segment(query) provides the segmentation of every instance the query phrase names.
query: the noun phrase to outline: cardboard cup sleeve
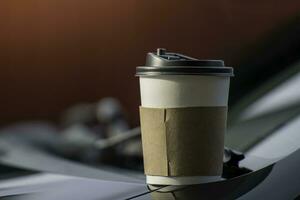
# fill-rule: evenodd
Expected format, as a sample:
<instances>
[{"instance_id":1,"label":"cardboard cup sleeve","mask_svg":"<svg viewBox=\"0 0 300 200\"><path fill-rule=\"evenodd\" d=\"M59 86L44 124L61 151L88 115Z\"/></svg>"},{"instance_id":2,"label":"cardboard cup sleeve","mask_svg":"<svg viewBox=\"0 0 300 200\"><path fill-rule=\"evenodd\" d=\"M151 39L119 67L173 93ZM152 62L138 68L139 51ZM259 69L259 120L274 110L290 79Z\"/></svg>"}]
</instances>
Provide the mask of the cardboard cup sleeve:
<instances>
[{"instance_id":1,"label":"cardboard cup sleeve","mask_svg":"<svg viewBox=\"0 0 300 200\"><path fill-rule=\"evenodd\" d=\"M140 107L140 114L141 122L144 165L145 174L153 176L173 176L177 177L182 176L220 176L222 173L224 138L226 128L227 106L218 106L216 107L195 107L173 108L152 108Z\"/></svg>"}]
</instances>

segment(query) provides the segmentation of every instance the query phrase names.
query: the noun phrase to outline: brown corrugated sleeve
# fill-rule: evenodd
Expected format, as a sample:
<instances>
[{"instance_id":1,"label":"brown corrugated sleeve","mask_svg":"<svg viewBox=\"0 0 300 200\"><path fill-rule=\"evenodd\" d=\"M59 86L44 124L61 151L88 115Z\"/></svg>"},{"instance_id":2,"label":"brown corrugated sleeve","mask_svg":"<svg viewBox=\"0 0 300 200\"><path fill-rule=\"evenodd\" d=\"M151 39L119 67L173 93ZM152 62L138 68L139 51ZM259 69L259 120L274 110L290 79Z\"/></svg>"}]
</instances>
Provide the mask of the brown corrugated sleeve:
<instances>
[{"instance_id":1,"label":"brown corrugated sleeve","mask_svg":"<svg viewBox=\"0 0 300 200\"><path fill-rule=\"evenodd\" d=\"M148 108L140 107L140 111L142 134L144 161L145 174L149 175L164 176L217 176L222 174L222 165L224 142L224 137L226 126L227 107L198 107L176 108L170 108L166 109L160 108Z\"/></svg>"}]
</instances>

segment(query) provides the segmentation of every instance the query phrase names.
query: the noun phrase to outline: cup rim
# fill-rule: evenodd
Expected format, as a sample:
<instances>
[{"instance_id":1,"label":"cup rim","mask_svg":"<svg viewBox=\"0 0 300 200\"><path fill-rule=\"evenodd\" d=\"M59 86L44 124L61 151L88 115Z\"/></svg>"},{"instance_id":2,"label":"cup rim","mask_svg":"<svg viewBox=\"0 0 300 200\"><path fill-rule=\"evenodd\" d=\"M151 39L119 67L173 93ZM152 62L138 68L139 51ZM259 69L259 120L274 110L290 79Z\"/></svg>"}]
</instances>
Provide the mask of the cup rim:
<instances>
[{"instance_id":1,"label":"cup rim","mask_svg":"<svg viewBox=\"0 0 300 200\"><path fill-rule=\"evenodd\" d=\"M193 75L216 76L220 76L233 77L234 75L233 68L231 67L218 67L220 66L212 67L192 66L168 66L162 67L150 66L152 67L146 66L138 66L136 69L136 76L150 76L171 75Z\"/></svg>"}]
</instances>

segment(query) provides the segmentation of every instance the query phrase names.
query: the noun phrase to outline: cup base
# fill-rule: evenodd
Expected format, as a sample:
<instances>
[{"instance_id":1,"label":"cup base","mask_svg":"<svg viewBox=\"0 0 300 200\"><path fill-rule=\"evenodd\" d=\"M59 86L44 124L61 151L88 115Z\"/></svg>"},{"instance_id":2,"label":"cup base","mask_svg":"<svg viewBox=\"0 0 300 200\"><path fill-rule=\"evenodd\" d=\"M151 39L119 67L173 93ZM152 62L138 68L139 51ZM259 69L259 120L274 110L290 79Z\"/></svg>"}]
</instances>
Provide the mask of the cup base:
<instances>
[{"instance_id":1,"label":"cup base","mask_svg":"<svg viewBox=\"0 0 300 200\"><path fill-rule=\"evenodd\" d=\"M157 176L153 176L147 175L146 178L146 183L150 185L192 185L205 183L214 182L221 180L221 176L195 176L177 177L173 177Z\"/></svg>"}]
</instances>

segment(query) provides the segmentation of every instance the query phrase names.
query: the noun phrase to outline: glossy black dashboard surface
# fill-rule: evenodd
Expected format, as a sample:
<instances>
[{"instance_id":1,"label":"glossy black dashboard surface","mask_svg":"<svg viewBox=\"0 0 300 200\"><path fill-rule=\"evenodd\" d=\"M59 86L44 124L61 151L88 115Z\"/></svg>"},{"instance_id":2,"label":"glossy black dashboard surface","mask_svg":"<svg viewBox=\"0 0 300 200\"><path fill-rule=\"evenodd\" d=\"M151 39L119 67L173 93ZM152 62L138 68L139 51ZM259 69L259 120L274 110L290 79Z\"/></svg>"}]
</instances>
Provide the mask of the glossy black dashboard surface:
<instances>
[{"instance_id":1,"label":"glossy black dashboard surface","mask_svg":"<svg viewBox=\"0 0 300 200\"><path fill-rule=\"evenodd\" d=\"M135 199L139 200L156 199L214 199L287 199L293 199L300 195L300 175L299 171L300 163L300 149L289 156L275 163L254 172L231 179L212 183L190 186L183 188L164 188L158 191L153 191L150 195L146 184L111 181L106 181L75 177L43 173L35 174L30 174L3 180L0 183L0 192L2 199L12 199L16 200L23 199L39 200L62 199L66 200L70 199L74 200L79 199L91 200L102 199Z\"/></svg>"}]
</instances>

